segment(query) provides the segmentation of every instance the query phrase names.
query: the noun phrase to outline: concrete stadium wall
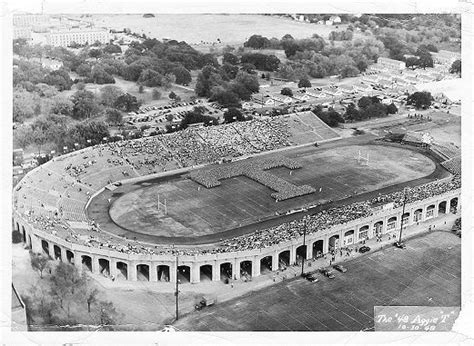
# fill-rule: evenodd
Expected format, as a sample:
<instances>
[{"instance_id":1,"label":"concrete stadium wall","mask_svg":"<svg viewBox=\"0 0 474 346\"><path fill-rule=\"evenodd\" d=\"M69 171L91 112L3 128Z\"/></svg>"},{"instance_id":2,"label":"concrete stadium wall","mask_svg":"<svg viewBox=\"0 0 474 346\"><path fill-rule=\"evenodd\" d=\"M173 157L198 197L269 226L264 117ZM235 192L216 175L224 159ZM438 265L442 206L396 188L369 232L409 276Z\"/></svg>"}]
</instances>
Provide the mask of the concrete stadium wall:
<instances>
[{"instance_id":1,"label":"concrete stadium wall","mask_svg":"<svg viewBox=\"0 0 474 346\"><path fill-rule=\"evenodd\" d=\"M138 281L137 269L139 265L148 266L148 281L158 281L158 267L167 269L167 281L175 282L177 273L176 256L169 255L129 254L110 249L104 249L75 244L30 225L27 219L14 210L13 215L13 225L22 235L23 241L36 253L46 252L51 258L74 264L81 271L86 269L88 265L83 265L83 258L90 262L91 271L96 274L103 272L104 266L100 263L108 265L107 276L115 277L119 274L118 264L123 263L127 268L126 279L133 281ZM294 264L297 260L297 249L303 245L303 236L295 239L269 247L255 250L186 256L179 256L179 266L189 266L190 282L195 283L200 282L200 272L201 266L210 265L212 269L212 281L221 281L221 264L228 264L232 265L231 278L239 279L241 275L241 263L249 260L251 264L251 276L259 276L261 272L260 261L267 256L271 256L271 270L276 271L280 266L280 254L285 251L289 252L288 266ZM399 229L402 211L402 207L379 211L368 217L359 219L322 230L308 230L305 243L306 247L306 258L314 258L313 247L315 242L323 240L322 254L329 253L329 239L334 236L338 236L339 242L338 248L358 243L364 239L359 234L361 228L365 228L369 239L375 236ZM461 209L461 190L458 189L420 201L405 205L405 214L409 214L408 220L403 224L408 226L437 217L440 204L446 202L446 213L450 212L450 202L457 197L457 211ZM344 237L348 231L354 231L352 236ZM389 219L396 217L396 222L388 223ZM421 208L421 213L414 214ZM47 244L47 251L42 247ZM381 221L382 227L377 226Z\"/></svg>"}]
</instances>

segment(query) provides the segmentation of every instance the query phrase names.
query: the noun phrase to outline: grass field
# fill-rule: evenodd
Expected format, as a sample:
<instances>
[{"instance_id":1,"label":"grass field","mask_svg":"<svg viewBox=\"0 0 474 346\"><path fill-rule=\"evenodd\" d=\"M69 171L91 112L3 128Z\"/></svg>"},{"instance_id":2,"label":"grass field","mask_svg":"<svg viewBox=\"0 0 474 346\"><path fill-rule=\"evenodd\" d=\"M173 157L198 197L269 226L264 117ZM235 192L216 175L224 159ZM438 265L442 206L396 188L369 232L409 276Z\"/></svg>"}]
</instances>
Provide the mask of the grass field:
<instances>
[{"instance_id":1,"label":"grass field","mask_svg":"<svg viewBox=\"0 0 474 346\"><path fill-rule=\"evenodd\" d=\"M320 282L312 283L300 278L280 283L275 285L217 305L181 318L175 325L178 329L186 331L348 331L371 330L373 326L374 306L404 305L409 306L461 306L461 243L459 237L447 232L434 232L408 241L407 248L402 250L393 247L351 260L343 265L349 270L344 274L337 272L334 281L320 276Z\"/></svg>"},{"instance_id":2,"label":"grass field","mask_svg":"<svg viewBox=\"0 0 474 346\"><path fill-rule=\"evenodd\" d=\"M123 186L116 190L114 195L119 197L113 200L109 213L113 221L124 229L141 234L169 237L196 237L216 233L248 224L257 222L262 218L274 216L276 211L285 211L312 202L324 203L330 200L337 200L426 176L433 172L435 168L434 162L421 154L402 148L373 145L364 145L336 146L326 149L310 147L283 152L285 155L301 163L303 168L291 171L287 168L275 168L267 171L298 186L309 185L316 189L315 193L277 203L271 196L272 190L244 176L221 180L221 185L215 188L207 189L188 179L176 179L160 183L146 182ZM359 152L365 157L369 155L369 166L358 165L356 158ZM166 198L168 214L164 215L163 208L158 211L157 206L158 193L162 204Z\"/></svg>"}]
</instances>

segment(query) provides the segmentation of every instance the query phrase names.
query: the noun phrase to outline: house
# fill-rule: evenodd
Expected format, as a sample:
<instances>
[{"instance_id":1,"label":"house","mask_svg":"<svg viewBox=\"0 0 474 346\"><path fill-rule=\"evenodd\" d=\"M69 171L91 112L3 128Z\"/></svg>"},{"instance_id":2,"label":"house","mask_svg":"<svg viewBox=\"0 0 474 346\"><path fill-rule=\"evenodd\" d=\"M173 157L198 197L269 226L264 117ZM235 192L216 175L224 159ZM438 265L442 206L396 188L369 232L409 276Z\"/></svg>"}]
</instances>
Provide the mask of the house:
<instances>
[{"instance_id":1,"label":"house","mask_svg":"<svg viewBox=\"0 0 474 346\"><path fill-rule=\"evenodd\" d=\"M387 58L381 57L377 59L377 64L389 69L399 70L403 70L407 67L406 66L405 62Z\"/></svg>"},{"instance_id":2,"label":"house","mask_svg":"<svg viewBox=\"0 0 474 346\"><path fill-rule=\"evenodd\" d=\"M340 17L336 15L334 15L330 17L329 20L330 21L331 21L335 24L340 24L342 21Z\"/></svg>"},{"instance_id":3,"label":"house","mask_svg":"<svg viewBox=\"0 0 474 346\"><path fill-rule=\"evenodd\" d=\"M343 91L339 90L339 88L336 89L332 88L323 88L322 92L328 96L329 97L335 97L344 95Z\"/></svg>"},{"instance_id":4,"label":"house","mask_svg":"<svg viewBox=\"0 0 474 346\"><path fill-rule=\"evenodd\" d=\"M281 105L281 102L278 101L274 99L269 96L261 96L259 97L257 96L252 99L257 103L262 106L266 106L273 107Z\"/></svg>"},{"instance_id":5,"label":"house","mask_svg":"<svg viewBox=\"0 0 474 346\"><path fill-rule=\"evenodd\" d=\"M297 94L293 95L293 98L299 101L307 101L311 99L311 97L305 93L303 94Z\"/></svg>"},{"instance_id":6,"label":"house","mask_svg":"<svg viewBox=\"0 0 474 346\"><path fill-rule=\"evenodd\" d=\"M361 84L357 85L354 85L354 89L359 92L371 92L373 91L372 87L366 84Z\"/></svg>"},{"instance_id":7,"label":"house","mask_svg":"<svg viewBox=\"0 0 474 346\"><path fill-rule=\"evenodd\" d=\"M390 86L392 83L392 81L387 79L380 79L378 83L380 85L386 87Z\"/></svg>"},{"instance_id":8,"label":"house","mask_svg":"<svg viewBox=\"0 0 474 346\"><path fill-rule=\"evenodd\" d=\"M324 93L313 89L314 90L307 90L306 94L312 97L317 98L323 98L329 96Z\"/></svg>"},{"instance_id":9,"label":"house","mask_svg":"<svg viewBox=\"0 0 474 346\"><path fill-rule=\"evenodd\" d=\"M363 77L362 80L367 82L370 83L378 83L379 79L380 79L378 75L367 75Z\"/></svg>"},{"instance_id":10,"label":"house","mask_svg":"<svg viewBox=\"0 0 474 346\"><path fill-rule=\"evenodd\" d=\"M286 104L294 102L292 101L294 100L290 97L285 95L275 95L270 97L272 98L272 99L281 103L286 103Z\"/></svg>"},{"instance_id":11,"label":"house","mask_svg":"<svg viewBox=\"0 0 474 346\"><path fill-rule=\"evenodd\" d=\"M339 90L344 93L349 94L351 94L355 92L354 88L353 86L343 85L341 86L339 86Z\"/></svg>"},{"instance_id":12,"label":"house","mask_svg":"<svg viewBox=\"0 0 474 346\"><path fill-rule=\"evenodd\" d=\"M60 61L55 59L47 59L47 58L42 60L42 67L44 68L48 68L52 70L59 70L63 65L64 64Z\"/></svg>"}]
</instances>

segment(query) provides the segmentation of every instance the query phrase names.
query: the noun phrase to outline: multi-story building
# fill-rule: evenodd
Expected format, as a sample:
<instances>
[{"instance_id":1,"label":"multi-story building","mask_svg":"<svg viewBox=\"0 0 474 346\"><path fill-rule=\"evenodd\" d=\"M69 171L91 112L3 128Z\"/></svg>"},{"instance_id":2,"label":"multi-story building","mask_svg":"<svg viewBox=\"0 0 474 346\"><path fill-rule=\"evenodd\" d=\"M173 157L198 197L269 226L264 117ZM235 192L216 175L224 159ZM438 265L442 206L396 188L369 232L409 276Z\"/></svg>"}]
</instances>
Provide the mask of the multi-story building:
<instances>
[{"instance_id":1,"label":"multi-story building","mask_svg":"<svg viewBox=\"0 0 474 346\"><path fill-rule=\"evenodd\" d=\"M28 39L28 40L32 38L32 32L30 28L28 27L13 27L13 39L17 39L21 38Z\"/></svg>"},{"instance_id":2,"label":"multi-story building","mask_svg":"<svg viewBox=\"0 0 474 346\"><path fill-rule=\"evenodd\" d=\"M34 25L40 23L44 22L48 19L45 15L37 14L16 14L18 15L13 15L13 26L16 27L26 27Z\"/></svg>"},{"instance_id":3,"label":"multi-story building","mask_svg":"<svg viewBox=\"0 0 474 346\"><path fill-rule=\"evenodd\" d=\"M60 46L65 47L69 46L74 43L81 44L92 44L98 41L103 44L108 43L110 39L110 35L108 30L104 29L76 29L74 30L70 30L52 31L45 34L46 44L54 46Z\"/></svg>"}]
</instances>

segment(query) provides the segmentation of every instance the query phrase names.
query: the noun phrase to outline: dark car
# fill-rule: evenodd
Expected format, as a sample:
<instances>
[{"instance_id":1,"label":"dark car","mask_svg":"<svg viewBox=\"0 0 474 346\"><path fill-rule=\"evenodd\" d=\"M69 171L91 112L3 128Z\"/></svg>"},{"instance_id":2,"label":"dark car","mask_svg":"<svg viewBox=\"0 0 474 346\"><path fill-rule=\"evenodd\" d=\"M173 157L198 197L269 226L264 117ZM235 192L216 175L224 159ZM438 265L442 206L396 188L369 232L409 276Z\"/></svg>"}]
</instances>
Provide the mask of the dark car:
<instances>
[{"instance_id":1,"label":"dark car","mask_svg":"<svg viewBox=\"0 0 474 346\"><path fill-rule=\"evenodd\" d=\"M394 243L394 246L401 249L405 249L406 248L406 244L404 242L400 242L398 241Z\"/></svg>"},{"instance_id":2,"label":"dark car","mask_svg":"<svg viewBox=\"0 0 474 346\"><path fill-rule=\"evenodd\" d=\"M333 266L333 268L343 273L347 272L347 268L346 268L343 266L339 264L337 264Z\"/></svg>"},{"instance_id":3,"label":"dark car","mask_svg":"<svg viewBox=\"0 0 474 346\"><path fill-rule=\"evenodd\" d=\"M336 278L335 277L335 276L331 270L327 268L321 268L320 271L322 274L330 279Z\"/></svg>"},{"instance_id":4,"label":"dark car","mask_svg":"<svg viewBox=\"0 0 474 346\"><path fill-rule=\"evenodd\" d=\"M370 247L366 246L362 246L359 250L360 253L364 253L370 251Z\"/></svg>"},{"instance_id":5,"label":"dark car","mask_svg":"<svg viewBox=\"0 0 474 346\"><path fill-rule=\"evenodd\" d=\"M317 282L320 280L313 274L309 275L305 278L310 282Z\"/></svg>"}]
</instances>

